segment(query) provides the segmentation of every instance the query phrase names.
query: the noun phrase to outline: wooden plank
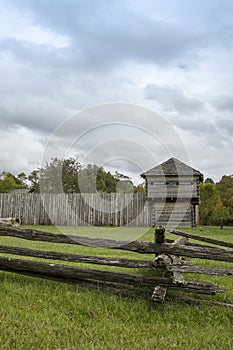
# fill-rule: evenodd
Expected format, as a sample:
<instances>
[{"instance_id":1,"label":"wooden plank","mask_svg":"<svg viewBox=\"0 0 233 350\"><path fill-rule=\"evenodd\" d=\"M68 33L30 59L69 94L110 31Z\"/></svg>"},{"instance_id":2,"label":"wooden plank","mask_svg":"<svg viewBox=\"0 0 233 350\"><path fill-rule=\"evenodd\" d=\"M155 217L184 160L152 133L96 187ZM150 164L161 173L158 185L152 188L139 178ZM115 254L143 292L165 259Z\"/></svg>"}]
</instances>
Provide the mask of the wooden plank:
<instances>
[{"instance_id":1,"label":"wooden plank","mask_svg":"<svg viewBox=\"0 0 233 350\"><path fill-rule=\"evenodd\" d=\"M167 229L167 231L173 234L185 237L192 239L209 243L221 246L233 248L233 243L224 241L218 240L212 238L195 235L188 233L187 233L180 231Z\"/></svg>"}]
</instances>

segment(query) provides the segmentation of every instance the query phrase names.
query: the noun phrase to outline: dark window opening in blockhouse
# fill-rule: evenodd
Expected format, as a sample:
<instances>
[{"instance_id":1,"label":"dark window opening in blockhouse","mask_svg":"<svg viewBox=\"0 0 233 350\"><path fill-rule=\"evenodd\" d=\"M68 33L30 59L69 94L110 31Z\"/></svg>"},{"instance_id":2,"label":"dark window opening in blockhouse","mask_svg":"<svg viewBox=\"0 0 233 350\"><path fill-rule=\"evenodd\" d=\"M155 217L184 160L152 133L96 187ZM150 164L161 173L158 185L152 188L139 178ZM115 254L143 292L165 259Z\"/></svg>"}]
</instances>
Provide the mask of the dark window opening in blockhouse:
<instances>
[{"instance_id":1,"label":"dark window opening in blockhouse","mask_svg":"<svg viewBox=\"0 0 233 350\"><path fill-rule=\"evenodd\" d=\"M151 183L149 184L153 186L154 184L154 182L149 182Z\"/></svg>"},{"instance_id":2,"label":"dark window opening in blockhouse","mask_svg":"<svg viewBox=\"0 0 233 350\"><path fill-rule=\"evenodd\" d=\"M178 186L179 185L179 181L169 180L170 181L166 181L166 185L169 186Z\"/></svg>"}]
</instances>

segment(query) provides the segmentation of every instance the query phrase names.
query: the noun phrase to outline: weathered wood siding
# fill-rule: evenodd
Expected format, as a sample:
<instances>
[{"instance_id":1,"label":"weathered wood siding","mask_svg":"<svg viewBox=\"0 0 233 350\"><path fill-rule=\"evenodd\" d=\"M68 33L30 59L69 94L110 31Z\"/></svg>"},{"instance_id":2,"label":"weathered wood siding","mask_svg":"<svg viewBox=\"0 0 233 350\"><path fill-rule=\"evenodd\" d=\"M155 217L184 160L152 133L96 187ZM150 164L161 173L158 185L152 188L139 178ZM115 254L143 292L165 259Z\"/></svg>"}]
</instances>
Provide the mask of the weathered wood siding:
<instances>
[{"instance_id":1,"label":"weathered wood siding","mask_svg":"<svg viewBox=\"0 0 233 350\"><path fill-rule=\"evenodd\" d=\"M185 176L178 176L180 177L172 176L161 177L159 176L147 176L147 197L156 199L163 198L177 198L175 197L184 198L197 198L198 201L200 191L199 180L197 177Z\"/></svg>"},{"instance_id":2,"label":"weathered wood siding","mask_svg":"<svg viewBox=\"0 0 233 350\"><path fill-rule=\"evenodd\" d=\"M195 217L194 206L188 202L167 202L163 203L159 202L155 202L152 210L153 220L157 225L160 224L166 226L174 227L178 225L185 227L192 227L196 225Z\"/></svg>"}]
</instances>

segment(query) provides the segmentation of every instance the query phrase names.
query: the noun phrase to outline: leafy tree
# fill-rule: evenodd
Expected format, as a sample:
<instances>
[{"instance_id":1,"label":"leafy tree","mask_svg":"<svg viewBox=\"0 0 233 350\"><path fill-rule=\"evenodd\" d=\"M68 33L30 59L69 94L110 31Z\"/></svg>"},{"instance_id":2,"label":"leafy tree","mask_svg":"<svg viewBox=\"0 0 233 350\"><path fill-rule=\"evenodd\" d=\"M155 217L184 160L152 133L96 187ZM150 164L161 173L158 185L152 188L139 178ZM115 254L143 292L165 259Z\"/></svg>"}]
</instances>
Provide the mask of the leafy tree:
<instances>
[{"instance_id":1,"label":"leafy tree","mask_svg":"<svg viewBox=\"0 0 233 350\"><path fill-rule=\"evenodd\" d=\"M136 186L134 186L134 193L144 193L142 194L146 195L145 184L145 182L142 183Z\"/></svg>"},{"instance_id":2,"label":"leafy tree","mask_svg":"<svg viewBox=\"0 0 233 350\"><path fill-rule=\"evenodd\" d=\"M97 192L96 187L96 179L99 168L98 166L90 164L88 164L85 168L81 169L81 170L78 175L78 179L80 191L82 193L93 193ZM104 186L104 182L102 182L101 185L102 188Z\"/></svg>"},{"instance_id":3,"label":"leafy tree","mask_svg":"<svg viewBox=\"0 0 233 350\"><path fill-rule=\"evenodd\" d=\"M94 164L89 164L83 169L76 158L60 159L56 157L47 162L44 167L33 171L28 178L36 192L39 192L39 187L42 192L57 193L65 192L66 193L97 193L95 192L109 193L118 191L125 192L135 190L132 182L129 177L117 172L113 175L108 171L107 173L102 166L100 167ZM139 187L137 190L141 190Z\"/></svg>"},{"instance_id":4,"label":"leafy tree","mask_svg":"<svg viewBox=\"0 0 233 350\"><path fill-rule=\"evenodd\" d=\"M104 192L110 193L112 192L116 192L116 187L119 181L120 180L116 178L109 172L110 171L106 172L103 170L105 174L103 174L104 176L105 187L104 188ZM101 176L101 173L100 174Z\"/></svg>"},{"instance_id":5,"label":"leafy tree","mask_svg":"<svg viewBox=\"0 0 233 350\"><path fill-rule=\"evenodd\" d=\"M12 189L23 188L22 185L17 179L14 175L9 172L3 172L0 176L0 193L7 193Z\"/></svg>"},{"instance_id":6,"label":"leafy tree","mask_svg":"<svg viewBox=\"0 0 233 350\"><path fill-rule=\"evenodd\" d=\"M62 168L62 177L63 191L66 193L78 193L80 192L78 179L78 175L81 170L81 164L79 163L77 158L68 158L63 161Z\"/></svg>"},{"instance_id":7,"label":"leafy tree","mask_svg":"<svg viewBox=\"0 0 233 350\"><path fill-rule=\"evenodd\" d=\"M116 188L116 192L125 193L134 193L134 189L133 184L131 180L124 179L124 180L119 181L117 184Z\"/></svg>"},{"instance_id":8,"label":"leafy tree","mask_svg":"<svg viewBox=\"0 0 233 350\"><path fill-rule=\"evenodd\" d=\"M54 193L63 193L61 192L70 193L79 193L80 191L79 189L78 176L81 166L76 158L60 159L56 157L56 158L51 159L50 163L46 163L45 167L40 169L40 187L41 191L45 192Z\"/></svg>"},{"instance_id":9,"label":"leafy tree","mask_svg":"<svg viewBox=\"0 0 233 350\"><path fill-rule=\"evenodd\" d=\"M110 172L106 172L102 167L98 167L97 165L89 164L79 173L79 180L80 188L81 192L86 193L93 193L100 192L107 193L116 192L116 186L119 181L119 180L114 177Z\"/></svg>"},{"instance_id":10,"label":"leafy tree","mask_svg":"<svg viewBox=\"0 0 233 350\"><path fill-rule=\"evenodd\" d=\"M31 189L37 193L39 193L39 189L40 173L40 169L36 169L38 170L33 170L28 177L29 182L30 180Z\"/></svg>"},{"instance_id":11,"label":"leafy tree","mask_svg":"<svg viewBox=\"0 0 233 350\"><path fill-rule=\"evenodd\" d=\"M18 174L16 179L17 185L18 183L21 187L22 188L26 188L28 187L27 182L27 177L25 173L23 172L22 172Z\"/></svg>"},{"instance_id":12,"label":"leafy tree","mask_svg":"<svg viewBox=\"0 0 233 350\"><path fill-rule=\"evenodd\" d=\"M214 180L213 182L212 178L206 178L204 182L206 183L213 184L214 184Z\"/></svg>"},{"instance_id":13,"label":"leafy tree","mask_svg":"<svg viewBox=\"0 0 233 350\"><path fill-rule=\"evenodd\" d=\"M227 210L222 203L220 195L215 185L210 183L204 183L202 184L201 185L201 203L199 209L200 219L200 223L203 225L219 225L220 223L221 217L226 218L228 214Z\"/></svg>"},{"instance_id":14,"label":"leafy tree","mask_svg":"<svg viewBox=\"0 0 233 350\"><path fill-rule=\"evenodd\" d=\"M118 179L112 175L109 171L107 173L102 167L100 168L99 168L96 179L96 187L98 192L103 192L107 193L116 192L116 187L119 181L119 179Z\"/></svg>"},{"instance_id":15,"label":"leafy tree","mask_svg":"<svg viewBox=\"0 0 233 350\"><path fill-rule=\"evenodd\" d=\"M116 190L117 192L126 193L131 193L135 192L134 186L132 181L130 177L121 173L120 173L117 171L116 171L114 176L118 181L117 185L116 186Z\"/></svg>"},{"instance_id":16,"label":"leafy tree","mask_svg":"<svg viewBox=\"0 0 233 350\"><path fill-rule=\"evenodd\" d=\"M232 198L233 194L233 175L227 176L228 175L224 175L221 180L217 183L216 182L216 186L220 194L221 199L223 203L226 207L228 207L230 199Z\"/></svg>"},{"instance_id":17,"label":"leafy tree","mask_svg":"<svg viewBox=\"0 0 233 350\"><path fill-rule=\"evenodd\" d=\"M115 171L114 177L119 180L130 180L130 178L128 176L118 172L119 171Z\"/></svg>"}]
</instances>

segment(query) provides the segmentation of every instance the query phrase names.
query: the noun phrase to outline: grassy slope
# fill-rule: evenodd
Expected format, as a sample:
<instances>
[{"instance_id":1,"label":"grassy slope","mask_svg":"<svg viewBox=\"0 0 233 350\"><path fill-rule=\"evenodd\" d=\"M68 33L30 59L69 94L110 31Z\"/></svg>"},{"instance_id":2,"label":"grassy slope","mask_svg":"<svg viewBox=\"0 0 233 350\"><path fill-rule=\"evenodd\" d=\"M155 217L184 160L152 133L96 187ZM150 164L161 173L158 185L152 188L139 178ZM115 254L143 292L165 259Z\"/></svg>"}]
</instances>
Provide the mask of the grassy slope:
<instances>
[{"instance_id":1,"label":"grassy slope","mask_svg":"<svg viewBox=\"0 0 233 350\"><path fill-rule=\"evenodd\" d=\"M69 350L73 349L84 350L94 349L98 350L107 349L187 349L232 349L233 337L233 311L228 309L206 306L191 306L179 303L167 302L163 305L154 306L149 301L142 298L128 298L101 291L83 289L79 287L2 272L0 272L0 296L1 300L0 319L0 349L8 350L35 349L56 349ZM85 254L130 257L142 258L142 255L120 251L101 249L94 250L88 247L68 246L37 242L30 242L12 238L0 237L1 244L17 245L39 249L44 249L74 252ZM212 298L233 303L233 284L232 277L200 276L190 276L185 277L197 280L212 281L217 284L227 288L227 293ZM225 228L221 230L215 227L196 228L190 232L219 239L233 241L233 228ZM142 239L153 240L153 230L149 230ZM33 228L44 230L56 232L56 227L35 227ZM85 228L79 228L79 234L89 234ZM232 267L232 264L219 263L216 265ZM195 260L199 263L214 264L213 262L206 262ZM144 258L151 259L150 255L144 256ZM123 234L119 233L121 240ZM123 268L117 271L125 271Z\"/></svg>"}]
</instances>

